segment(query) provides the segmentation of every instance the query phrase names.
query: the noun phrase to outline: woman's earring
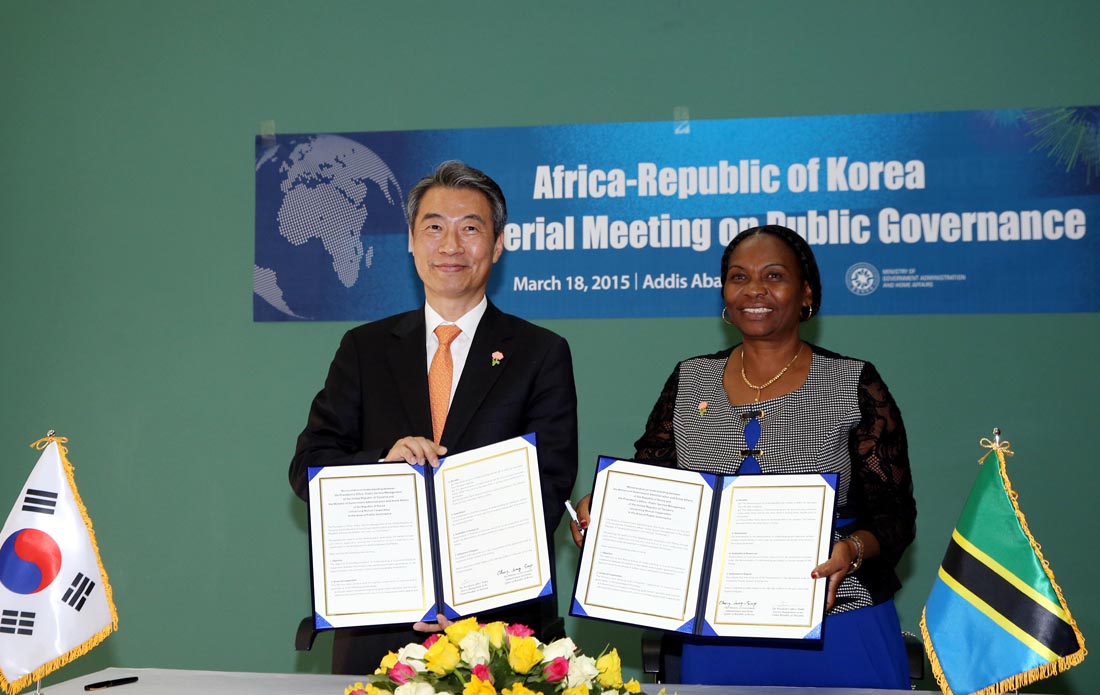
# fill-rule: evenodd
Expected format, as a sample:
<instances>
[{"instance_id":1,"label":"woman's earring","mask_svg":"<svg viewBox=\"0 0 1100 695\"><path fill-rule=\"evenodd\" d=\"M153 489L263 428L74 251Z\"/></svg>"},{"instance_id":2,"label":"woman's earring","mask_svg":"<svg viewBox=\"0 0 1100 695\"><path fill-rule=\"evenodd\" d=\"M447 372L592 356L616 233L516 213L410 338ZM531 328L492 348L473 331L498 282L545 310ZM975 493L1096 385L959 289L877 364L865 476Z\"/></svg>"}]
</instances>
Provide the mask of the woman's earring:
<instances>
[{"instance_id":1,"label":"woman's earring","mask_svg":"<svg viewBox=\"0 0 1100 695\"><path fill-rule=\"evenodd\" d=\"M803 320L808 321L813 315L813 309L812 305L805 305L801 308L803 308L805 315Z\"/></svg>"},{"instance_id":2,"label":"woman's earring","mask_svg":"<svg viewBox=\"0 0 1100 695\"><path fill-rule=\"evenodd\" d=\"M728 325L735 325L727 318L727 309L728 308L724 307L721 313L721 318L724 323Z\"/></svg>"}]
</instances>

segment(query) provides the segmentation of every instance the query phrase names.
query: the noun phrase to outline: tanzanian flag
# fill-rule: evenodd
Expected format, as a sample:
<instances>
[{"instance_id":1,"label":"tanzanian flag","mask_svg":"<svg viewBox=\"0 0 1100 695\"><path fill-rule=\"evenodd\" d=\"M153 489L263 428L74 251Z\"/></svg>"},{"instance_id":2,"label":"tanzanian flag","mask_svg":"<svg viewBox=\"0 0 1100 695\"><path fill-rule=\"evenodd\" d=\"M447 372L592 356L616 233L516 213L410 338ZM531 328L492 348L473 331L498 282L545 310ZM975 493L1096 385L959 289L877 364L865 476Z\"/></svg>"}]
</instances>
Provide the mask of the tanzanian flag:
<instances>
[{"instance_id":1,"label":"tanzanian flag","mask_svg":"<svg viewBox=\"0 0 1100 695\"><path fill-rule=\"evenodd\" d=\"M1038 544L1031 535L1005 470L1005 454L1011 455L1007 441L997 444L982 440L997 458L986 457L953 534L922 615L921 629L932 669L941 690L947 695L999 695L1059 673L1081 662L1087 654L1083 639Z\"/></svg>"}]
</instances>

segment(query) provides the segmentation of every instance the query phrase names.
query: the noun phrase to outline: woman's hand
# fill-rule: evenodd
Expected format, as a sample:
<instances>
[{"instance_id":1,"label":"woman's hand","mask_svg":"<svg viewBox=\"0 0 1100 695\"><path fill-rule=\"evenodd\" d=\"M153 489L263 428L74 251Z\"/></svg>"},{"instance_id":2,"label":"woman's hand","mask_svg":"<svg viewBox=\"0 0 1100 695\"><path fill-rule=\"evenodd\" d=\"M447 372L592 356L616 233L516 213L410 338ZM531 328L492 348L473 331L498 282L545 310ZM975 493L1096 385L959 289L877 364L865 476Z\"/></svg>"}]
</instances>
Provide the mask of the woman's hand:
<instances>
[{"instance_id":1,"label":"woman's hand","mask_svg":"<svg viewBox=\"0 0 1100 695\"><path fill-rule=\"evenodd\" d=\"M856 550L850 541L842 539L833 544L830 559L814 568L810 576L815 579L824 578L828 581L825 611L829 611L835 603L836 593L840 583L847 574L850 567L856 556Z\"/></svg>"},{"instance_id":2,"label":"woman's hand","mask_svg":"<svg viewBox=\"0 0 1100 695\"><path fill-rule=\"evenodd\" d=\"M815 567L811 574L814 579L825 578L829 581L826 600L826 612L834 606L838 586L843 578L853 570L853 565L860 566L864 560L879 555L880 549L876 536L867 531L858 531L840 539L833 546L829 560Z\"/></svg>"},{"instance_id":3,"label":"woman's hand","mask_svg":"<svg viewBox=\"0 0 1100 695\"><path fill-rule=\"evenodd\" d=\"M578 548L582 547L584 540L583 530L587 528L590 522L590 517L589 513L591 494L584 496L575 506L575 508L580 526L570 520L570 529L572 533L573 539Z\"/></svg>"}]
</instances>

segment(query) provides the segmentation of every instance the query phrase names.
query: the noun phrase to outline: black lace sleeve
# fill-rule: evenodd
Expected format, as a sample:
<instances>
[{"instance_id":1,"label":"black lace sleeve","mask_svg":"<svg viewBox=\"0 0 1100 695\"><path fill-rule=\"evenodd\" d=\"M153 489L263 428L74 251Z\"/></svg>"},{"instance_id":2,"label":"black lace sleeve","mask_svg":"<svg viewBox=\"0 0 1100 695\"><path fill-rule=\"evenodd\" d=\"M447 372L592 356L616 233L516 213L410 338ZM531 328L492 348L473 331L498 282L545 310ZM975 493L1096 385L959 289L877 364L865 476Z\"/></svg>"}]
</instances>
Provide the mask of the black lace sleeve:
<instances>
[{"instance_id":1,"label":"black lace sleeve","mask_svg":"<svg viewBox=\"0 0 1100 695\"><path fill-rule=\"evenodd\" d=\"M665 383L665 385L648 418L644 434L635 443L635 460L657 463L671 467L675 467L677 463L673 424L673 417L679 381L679 364Z\"/></svg>"},{"instance_id":2,"label":"black lace sleeve","mask_svg":"<svg viewBox=\"0 0 1100 695\"><path fill-rule=\"evenodd\" d=\"M853 500L860 510L858 525L874 534L881 546L881 560L894 568L915 536L916 507L905 430L900 411L873 364L867 363L862 371L859 384L859 403L862 417L860 423L852 432L849 443L853 465Z\"/></svg>"}]
</instances>

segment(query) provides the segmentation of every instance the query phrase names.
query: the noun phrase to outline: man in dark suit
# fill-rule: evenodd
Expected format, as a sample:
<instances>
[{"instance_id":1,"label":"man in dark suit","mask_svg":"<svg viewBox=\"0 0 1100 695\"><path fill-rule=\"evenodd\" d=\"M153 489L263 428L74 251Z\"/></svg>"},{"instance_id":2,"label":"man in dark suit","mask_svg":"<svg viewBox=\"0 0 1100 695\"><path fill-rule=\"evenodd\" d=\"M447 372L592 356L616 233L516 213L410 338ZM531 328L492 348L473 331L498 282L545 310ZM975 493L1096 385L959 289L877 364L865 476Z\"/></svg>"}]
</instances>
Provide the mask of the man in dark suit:
<instances>
[{"instance_id":1,"label":"man in dark suit","mask_svg":"<svg viewBox=\"0 0 1100 695\"><path fill-rule=\"evenodd\" d=\"M354 328L345 334L333 360L323 389L315 398L289 470L291 486L305 500L309 466L403 460L413 465L438 465L438 458L531 432L536 434L548 544L553 565L553 535L577 474L576 392L568 343L558 335L501 311L487 301L485 292L491 269L503 252L502 234L507 214L503 192L490 177L460 162L447 162L415 185L405 203L415 267L425 290L425 306ZM333 673L357 674L372 673L386 653L441 629L438 623L421 623L408 627L337 629L333 653ZM539 635L557 616L556 598L552 597L478 616L481 621L500 620L529 624ZM448 343L450 380L440 376L435 363L447 357Z\"/></svg>"}]
</instances>

